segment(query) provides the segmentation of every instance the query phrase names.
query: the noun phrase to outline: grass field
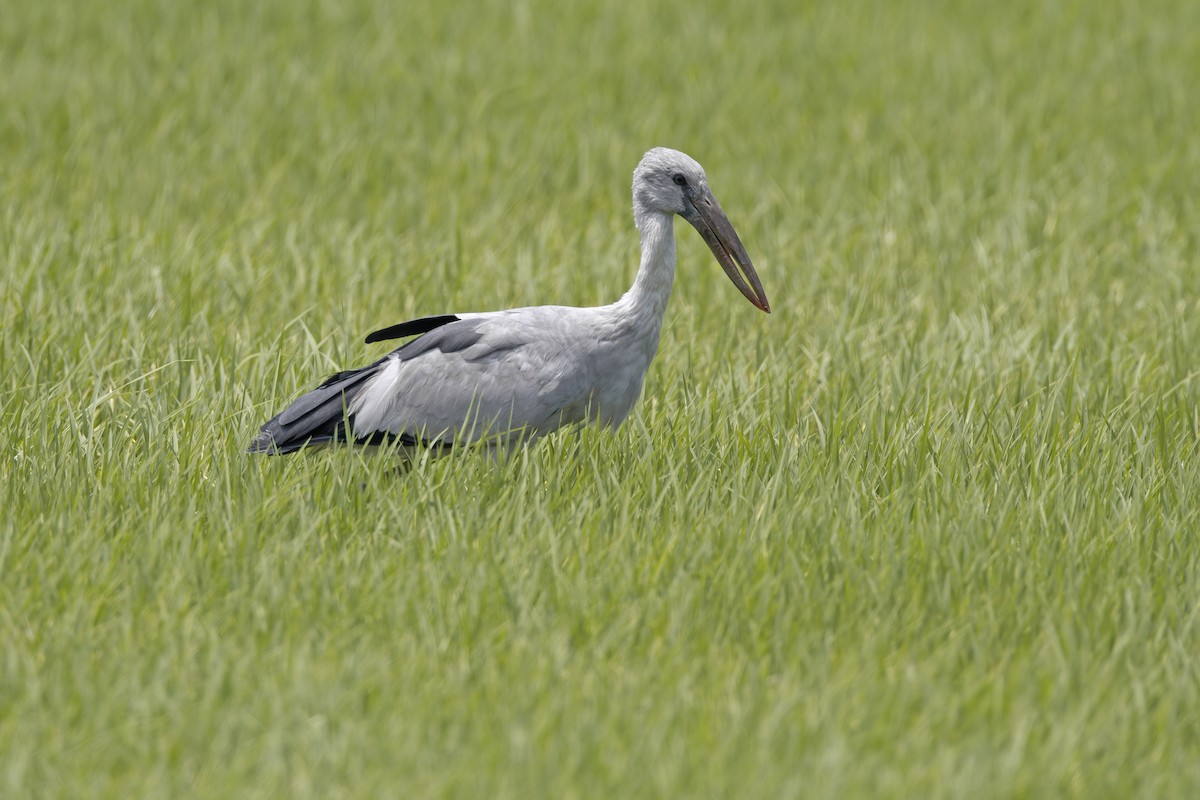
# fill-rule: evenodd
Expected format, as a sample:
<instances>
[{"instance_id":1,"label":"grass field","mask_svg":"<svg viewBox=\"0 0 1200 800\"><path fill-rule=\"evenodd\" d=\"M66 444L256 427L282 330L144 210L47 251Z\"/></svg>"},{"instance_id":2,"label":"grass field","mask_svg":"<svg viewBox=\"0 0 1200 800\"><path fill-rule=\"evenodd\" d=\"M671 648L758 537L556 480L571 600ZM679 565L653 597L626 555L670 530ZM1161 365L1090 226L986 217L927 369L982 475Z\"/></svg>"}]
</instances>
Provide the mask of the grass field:
<instances>
[{"instance_id":1,"label":"grass field","mask_svg":"<svg viewBox=\"0 0 1200 800\"><path fill-rule=\"evenodd\" d=\"M1200 5L1188 0L689 4L296 2L0 2L0 797L556 797L1194 797L1200 794L1200 142L1196 129ZM417 315L538 303L608 303L628 286L637 263L628 181L641 153L660 144L696 155L753 256L776 312L765 317L744 301L683 223L678 282L643 401L622 430L561 433L499 465L477 455L423 462L398 477L387 461L343 449L273 460L242 454L261 421L330 372L384 353L360 343L369 330Z\"/></svg>"}]
</instances>

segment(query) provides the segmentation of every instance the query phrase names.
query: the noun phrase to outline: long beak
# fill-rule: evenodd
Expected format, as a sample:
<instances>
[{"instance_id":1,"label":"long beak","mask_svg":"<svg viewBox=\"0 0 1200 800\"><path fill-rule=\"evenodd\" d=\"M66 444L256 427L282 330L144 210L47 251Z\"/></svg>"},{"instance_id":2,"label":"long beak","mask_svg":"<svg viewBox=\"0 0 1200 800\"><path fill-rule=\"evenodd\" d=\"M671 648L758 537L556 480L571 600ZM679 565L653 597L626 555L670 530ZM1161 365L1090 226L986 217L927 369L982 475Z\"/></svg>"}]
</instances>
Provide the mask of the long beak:
<instances>
[{"instance_id":1,"label":"long beak","mask_svg":"<svg viewBox=\"0 0 1200 800\"><path fill-rule=\"evenodd\" d=\"M702 188L691 198L693 207L682 216L697 229L732 282L753 305L765 312L770 313L770 306L759 278L745 249L727 216L710 190Z\"/></svg>"}]
</instances>

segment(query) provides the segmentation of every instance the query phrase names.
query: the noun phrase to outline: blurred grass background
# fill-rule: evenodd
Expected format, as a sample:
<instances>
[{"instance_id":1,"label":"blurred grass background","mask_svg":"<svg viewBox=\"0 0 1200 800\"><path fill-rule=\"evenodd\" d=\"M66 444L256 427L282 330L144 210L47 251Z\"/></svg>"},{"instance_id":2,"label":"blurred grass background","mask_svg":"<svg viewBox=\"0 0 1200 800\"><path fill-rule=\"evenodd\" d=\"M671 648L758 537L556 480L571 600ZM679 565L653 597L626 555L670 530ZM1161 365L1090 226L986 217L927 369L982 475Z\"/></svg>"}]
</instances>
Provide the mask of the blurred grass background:
<instances>
[{"instance_id":1,"label":"blurred grass background","mask_svg":"<svg viewBox=\"0 0 1200 800\"><path fill-rule=\"evenodd\" d=\"M1200 271L1193 75L1200 74L1200 6L1185 2L606 3L164 2L0 2L0 419L4 439L0 529L0 788L10 797L415 797L1194 796L1200 783L1197 329ZM562 433L502 466L472 456L421 463L401 478L383 461L342 450L276 460L241 454L260 422L329 372L377 356L362 335L410 316L531 304L610 302L631 282L637 256L628 185L637 158L657 144L698 157L757 264L776 313L759 315L726 283L697 236L681 225L679 279L643 403L621 431Z\"/></svg>"}]
</instances>

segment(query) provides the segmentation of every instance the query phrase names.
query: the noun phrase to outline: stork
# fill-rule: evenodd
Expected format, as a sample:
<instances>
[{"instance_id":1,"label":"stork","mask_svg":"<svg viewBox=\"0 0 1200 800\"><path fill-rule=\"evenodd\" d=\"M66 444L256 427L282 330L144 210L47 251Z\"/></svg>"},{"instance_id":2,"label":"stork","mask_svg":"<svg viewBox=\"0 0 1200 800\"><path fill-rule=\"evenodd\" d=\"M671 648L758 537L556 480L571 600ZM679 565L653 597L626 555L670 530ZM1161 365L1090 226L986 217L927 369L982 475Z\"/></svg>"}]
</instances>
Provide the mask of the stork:
<instances>
[{"instance_id":1,"label":"stork","mask_svg":"<svg viewBox=\"0 0 1200 800\"><path fill-rule=\"evenodd\" d=\"M375 331L366 337L367 343L417 336L372 364L334 374L263 425L247 452L283 455L313 445L341 442L363 445L393 444L406 457L423 447L437 451L479 443L495 450L535 439L561 427L590 421L614 429L627 417L639 397L646 373L658 347L662 322L674 279L676 255L673 221L678 214L696 228L731 281L754 306L769 314L770 305L751 261L733 227L711 191L703 167L685 153L657 147L645 153L633 174L633 213L641 240L640 264L632 287L616 302L598 307L538 306L492 312L447 314L416 319Z\"/></svg>"}]
</instances>

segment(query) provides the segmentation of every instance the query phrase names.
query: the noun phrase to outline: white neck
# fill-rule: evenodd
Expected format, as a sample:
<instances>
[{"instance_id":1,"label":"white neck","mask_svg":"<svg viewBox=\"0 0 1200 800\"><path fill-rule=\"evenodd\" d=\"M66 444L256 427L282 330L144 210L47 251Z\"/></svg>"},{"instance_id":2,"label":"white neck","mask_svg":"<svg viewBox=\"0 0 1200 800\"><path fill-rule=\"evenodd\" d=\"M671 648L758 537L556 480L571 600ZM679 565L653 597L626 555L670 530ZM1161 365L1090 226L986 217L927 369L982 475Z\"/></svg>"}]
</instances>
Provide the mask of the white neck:
<instances>
[{"instance_id":1,"label":"white neck","mask_svg":"<svg viewBox=\"0 0 1200 800\"><path fill-rule=\"evenodd\" d=\"M672 288L675 270L676 255L673 225L674 214L635 208L635 221L641 235L641 252L639 268L633 285L614 305L635 333L650 335L656 348L659 331Z\"/></svg>"}]
</instances>

